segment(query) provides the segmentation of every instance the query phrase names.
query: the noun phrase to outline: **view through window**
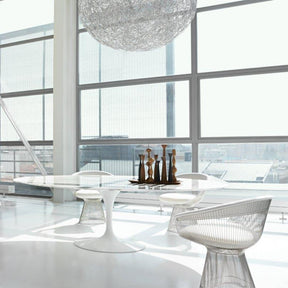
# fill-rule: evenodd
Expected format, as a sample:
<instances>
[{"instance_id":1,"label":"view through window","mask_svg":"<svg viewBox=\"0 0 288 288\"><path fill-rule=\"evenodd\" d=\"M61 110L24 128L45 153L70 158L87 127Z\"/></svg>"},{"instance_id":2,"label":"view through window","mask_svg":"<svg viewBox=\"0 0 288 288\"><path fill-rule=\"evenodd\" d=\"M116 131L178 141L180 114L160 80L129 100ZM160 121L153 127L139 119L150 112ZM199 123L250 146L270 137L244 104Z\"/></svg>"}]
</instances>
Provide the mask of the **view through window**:
<instances>
[{"instance_id":1,"label":"view through window","mask_svg":"<svg viewBox=\"0 0 288 288\"><path fill-rule=\"evenodd\" d=\"M47 0L11 0L0 2L0 94L15 122L32 146L36 154L48 173L53 173L53 65L53 17L54 13L53 1ZM1 187L12 184L13 178L23 176L41 174L21 141L13 126L7 117L3 109L0 109L0 163L1 167L0 174L0 181ZM38 189L18 189L16 184L16 193L51 196L51 192Z\"/></svg>"},{"instance_id":2,"label":"view through window","mask_svg":"<svg viewBox=\"0 0 288 288\"><path fill-rule=\"evenodd\" d=\"M284 37L288 21L286 15L288 4L286 0L263 1L227 1L199 0L197 15L191 26L171 43L165 47L147 52L129 52L117 51L101 45L89 35L80 23L79 27L79 74L78 93L80 106L79 125L79 169L86 170L92 168L105 170L114 174L137 175L138 148L143 151L149 146L161 155L161 144L168 144L168 150L177 147L178 173L197 171L209 174L234 183L287 183L288 179L287 164L288 133L286 125L287 90L288 54L288 39Z\"/></svg>"}]
</instances>

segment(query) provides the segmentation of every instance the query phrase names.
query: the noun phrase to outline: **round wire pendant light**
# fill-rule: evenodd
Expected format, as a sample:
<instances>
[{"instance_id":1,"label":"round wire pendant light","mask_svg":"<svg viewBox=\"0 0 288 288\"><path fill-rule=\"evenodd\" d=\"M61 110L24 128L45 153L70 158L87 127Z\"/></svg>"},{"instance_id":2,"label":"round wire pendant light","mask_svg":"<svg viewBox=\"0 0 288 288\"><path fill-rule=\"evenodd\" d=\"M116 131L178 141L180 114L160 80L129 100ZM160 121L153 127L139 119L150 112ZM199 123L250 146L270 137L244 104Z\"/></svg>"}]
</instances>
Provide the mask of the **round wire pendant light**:
<instances>
[{"instance_id":1,"label":"round wire pendant light","mask_svg":"<svg viewBox=\"0 0 288 288\"><path fill-rule=\"evenodd\" d=\"M102 44L106 45L115 49L119 49L129 51L142 51L151 50L168 44L190 24L195 15L196 7L196 0L79 0L78 5L80 17L84 26L93 37Z\"/></svg>"}]
</instances>

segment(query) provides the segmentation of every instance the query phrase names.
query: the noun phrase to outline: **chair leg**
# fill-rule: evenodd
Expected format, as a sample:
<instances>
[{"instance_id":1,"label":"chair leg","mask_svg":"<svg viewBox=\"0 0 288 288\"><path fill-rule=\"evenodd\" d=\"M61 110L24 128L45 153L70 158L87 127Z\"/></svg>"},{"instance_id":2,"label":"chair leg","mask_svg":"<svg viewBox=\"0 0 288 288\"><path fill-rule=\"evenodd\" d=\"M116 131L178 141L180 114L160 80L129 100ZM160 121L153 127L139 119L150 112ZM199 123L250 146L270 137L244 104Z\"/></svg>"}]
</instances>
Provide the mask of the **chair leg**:
<instances>
[{"instance_id":1,"label":"chair leg","mask_svg":"<svg viewBox=\"0 0 288 288\"><path fill-rule=\"evenodd\" d=\"M255 288L255 286L249 269L245 255L243 251L225 250L219 250L219 252L215 249L212 250L208 248L206 259L202 276L201 281L200 288L241 288Z\"/></svg>"},{"instance_id":2,"label":"chair leg","mask_svg":"<svg viewBox=\"0 0 288 288\"><path fill-rule=\"evenodd\" d=\"M183 206L175 205L172 210L170 219L168 227L168 231L171 232L177 233L176 224L176 216L178 213L185 212L187 208Z\"/></svg>"},{"instance_id":3,"label":"chair leg","mask_svg":"<svg viewBox=\"0 0 288 288\"><path fill-rule=\"evenodd\" d=\"M105 223L105 217L103 207L100 199L84 199L83 207L79 221L79 224L83 224L94 225L101 224Z\"/></svg>"}]
</instances>

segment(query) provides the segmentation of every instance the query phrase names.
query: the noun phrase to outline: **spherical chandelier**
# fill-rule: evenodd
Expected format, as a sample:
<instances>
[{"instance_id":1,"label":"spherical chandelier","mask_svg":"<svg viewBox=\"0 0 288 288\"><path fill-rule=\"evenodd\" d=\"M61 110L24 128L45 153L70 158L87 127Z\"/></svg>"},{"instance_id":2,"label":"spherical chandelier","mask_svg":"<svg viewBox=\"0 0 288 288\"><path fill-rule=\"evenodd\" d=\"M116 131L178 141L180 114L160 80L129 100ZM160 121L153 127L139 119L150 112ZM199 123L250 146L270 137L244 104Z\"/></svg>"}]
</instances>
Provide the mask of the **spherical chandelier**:
<instances>
[{"instance_id":1,"label":"spherical chandelier","mask_svg":"<svg viewBox=\"0 0 288 288\"><path fill-rule=\"evenodd\" d=\"M78 5L80 17L84 26L93 37L102 44L106 45L115 49L119 49L129 51L142 51L151 50L168 44L190 24L195 15L196 7L196 0L79 0Z\"/></svg>"}]
</instances>

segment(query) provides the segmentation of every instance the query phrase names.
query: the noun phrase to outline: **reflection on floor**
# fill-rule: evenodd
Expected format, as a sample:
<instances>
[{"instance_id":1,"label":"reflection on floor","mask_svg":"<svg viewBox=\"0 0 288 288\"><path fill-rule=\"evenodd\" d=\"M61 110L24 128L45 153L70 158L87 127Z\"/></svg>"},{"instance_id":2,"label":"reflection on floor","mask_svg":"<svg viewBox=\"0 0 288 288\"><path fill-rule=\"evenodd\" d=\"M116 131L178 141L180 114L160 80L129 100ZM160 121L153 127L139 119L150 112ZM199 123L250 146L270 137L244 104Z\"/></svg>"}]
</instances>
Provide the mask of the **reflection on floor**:
<instances>
[{"instance_id":1,"label":"reflection on floor","mask_svg":"<svg viewBox=\"0 0 288 288\"><path fill-rule=\"evenodd\" d=\"M180 238L175 234L166 232L169 216L169 208L160 214L155 207L116 205L114 215L114 231L120 238L131 238L146 245L146 249L140 252L123 254L113 254L92 252L80 249L73 245L73 240L96 235L100 236L104 230L104 224L92 227L77 225L82 203L76 202L61 204L54 204L48 200L44 200L29 198L14 198L16 205L12 206L8 204L0 206L0 287L7 288L64 288L85 287L110 288L194 288L199 286L206 251L204 247ZM271 214L268 218L263 236L257 244L246 252L248 262L257 288L288 288L288 282L288 223L287 219L282 225L278 214Z\"/></svg>"}]
</instances>

